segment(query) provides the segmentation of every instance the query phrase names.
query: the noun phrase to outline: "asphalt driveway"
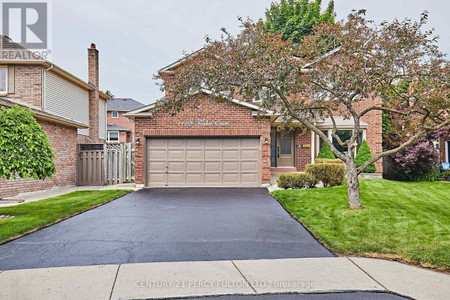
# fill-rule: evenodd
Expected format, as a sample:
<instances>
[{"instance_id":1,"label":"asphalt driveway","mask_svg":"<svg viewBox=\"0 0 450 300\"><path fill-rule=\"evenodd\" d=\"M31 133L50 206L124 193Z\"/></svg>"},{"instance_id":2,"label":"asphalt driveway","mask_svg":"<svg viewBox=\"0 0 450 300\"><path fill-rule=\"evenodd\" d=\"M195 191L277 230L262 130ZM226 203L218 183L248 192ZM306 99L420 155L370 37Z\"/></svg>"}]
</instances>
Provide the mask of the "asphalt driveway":
<instances>
[{"instance_id":1,"label":"asphalt driveway","mask_svg":"<svg viewBox=\"0 0 450 300\"><path fill-rule=\"evenodd\" d=\"M0 246L0 270L86 265L173 261L187 261L320 257L335 256L316 241L304 227L290 216L274 198L263 188L188 188L178 189L169 189L145 189L127 195L102 206Z\"/></svg>"}]
</instances>

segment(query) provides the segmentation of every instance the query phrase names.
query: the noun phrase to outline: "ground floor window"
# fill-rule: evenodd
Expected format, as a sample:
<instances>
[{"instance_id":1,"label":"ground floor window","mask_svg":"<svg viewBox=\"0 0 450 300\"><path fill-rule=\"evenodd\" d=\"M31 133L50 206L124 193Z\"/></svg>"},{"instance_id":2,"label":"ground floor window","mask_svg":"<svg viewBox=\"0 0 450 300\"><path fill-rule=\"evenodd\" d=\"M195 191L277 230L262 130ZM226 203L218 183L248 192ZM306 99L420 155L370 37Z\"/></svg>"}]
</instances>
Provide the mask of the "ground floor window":
<instances>
[{"instance_id":1,"label":"ground floor window","mask_svg":"<svg viewBox=\"0 0 450 300\"><path fill-rule=\"evenodd\" d=\"M445 144L446 142L445 149L446 153L446 157L447 161L445 162L450 162L450 141L446 141Z\"/></svg>"},{"instance_id":2,"label":"ground floor window","mask_svg":"<svg viewBox=\"0 0 450 300\"><path fill-rule=\"evenodd\" d=\"M348 154L347 148L340 145L337 140L332 137L332 130L330 129L328 130L324 130L322 131L328 138L332 140L333 144L336 148L339 151L344 154ZM344 142L350 139L352 134L352 130L348 129L349 130L341 129L343 130L338 130L336 131L336 135ZM358 145L358 149L364 139L364 130L360 130L357 140ZM324 141L319 137L319 146L316 153L317 155Z\"/></svg>"},{"instance_id":3,"label":"ground floor window","mask_svg":"<svg viewBox=\"0 0 450 300\"><path fill-rule=\"evenodd\" d=\"M119 132L117 131L108 131L108 135L107 140L109 142L119 142Z\"/></svg>"}]
</instances>

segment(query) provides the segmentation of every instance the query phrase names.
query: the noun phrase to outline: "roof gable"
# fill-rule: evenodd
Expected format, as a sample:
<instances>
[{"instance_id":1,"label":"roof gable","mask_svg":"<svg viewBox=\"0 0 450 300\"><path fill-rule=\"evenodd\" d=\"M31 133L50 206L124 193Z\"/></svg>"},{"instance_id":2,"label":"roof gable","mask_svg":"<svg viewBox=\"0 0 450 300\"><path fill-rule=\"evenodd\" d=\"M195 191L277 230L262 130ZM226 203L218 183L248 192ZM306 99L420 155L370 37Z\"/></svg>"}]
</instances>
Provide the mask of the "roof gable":
<instances>
[{"instance_id":1,"label":"roof gable","mask_svg":"<svg viewBox=\"0 0 450 300\"><path fill-rule=\"evenodd\" d=\"M107 111L122 111L126 112L135 110L144 106L144 104L135 100L131 98L113 98L112 100L107 103Z\"/></svg>"}]
</instances>

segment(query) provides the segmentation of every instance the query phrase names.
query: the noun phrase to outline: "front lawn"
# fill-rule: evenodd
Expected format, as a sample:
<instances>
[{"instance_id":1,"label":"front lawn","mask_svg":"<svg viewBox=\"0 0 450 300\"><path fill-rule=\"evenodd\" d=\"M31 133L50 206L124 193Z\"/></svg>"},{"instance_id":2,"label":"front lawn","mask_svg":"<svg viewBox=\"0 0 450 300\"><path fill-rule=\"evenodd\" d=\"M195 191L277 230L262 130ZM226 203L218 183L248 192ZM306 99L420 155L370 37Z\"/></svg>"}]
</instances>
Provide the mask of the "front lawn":
<instances>
[{"instance_id":1,"label":"front lawn","mask_svg":"<svg viewBox=\"0 0 450 300\"><path fill-rule=\"evenodd\" d=\"M132 191L129 190L97 190L95 191L79 191L43 200L23 204L14 206L0 208L0 215L6 215L13 216L15 218L0 220L0 244L4 242L25 234L50 225L92 208L106 203L122 196Z\"/></svg>"},{"instance_id":2,"label":"front lawn","mask_svg":"<svg viewBox=\"0 0 450 300\"><path fill-rule=\"evenodd\" d=\"M274 197L296 218L329 248L340 254L347 255L353 254L369 256L395 258L441 269L450 270L450 183L440 182L400 182L384 180L368 180L361 180L361 196L364 209L360 210L352 210L348 209L346 186L327 188L292 190L282 190L273 192Z\"/></svg>"}]
</instances>

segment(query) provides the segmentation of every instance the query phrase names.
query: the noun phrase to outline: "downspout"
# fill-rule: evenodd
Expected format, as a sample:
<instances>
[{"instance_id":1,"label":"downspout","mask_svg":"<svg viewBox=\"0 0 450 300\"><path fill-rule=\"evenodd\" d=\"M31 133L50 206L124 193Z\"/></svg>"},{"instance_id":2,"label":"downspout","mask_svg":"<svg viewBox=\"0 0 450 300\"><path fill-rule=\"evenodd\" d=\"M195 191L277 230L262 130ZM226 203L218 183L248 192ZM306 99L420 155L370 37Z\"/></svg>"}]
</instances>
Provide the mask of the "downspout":
<instances>
[{"instance_id":1,"label":"downspout","mask_svg":"<svg viewBox=\"0 0 450 300\"><path fill-rule=\"evenodd\" d=\"M52 63L49 68L45 69L44 69L43 73L42 86L42 97L41 95L42 103L42 110L45 111L46 111L45 104L45 90L46 84L46 72L52 69L54 66Z\"/></svg>"}]
</instances>

